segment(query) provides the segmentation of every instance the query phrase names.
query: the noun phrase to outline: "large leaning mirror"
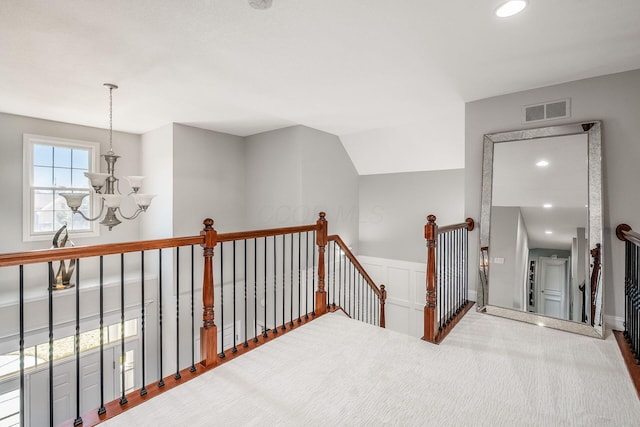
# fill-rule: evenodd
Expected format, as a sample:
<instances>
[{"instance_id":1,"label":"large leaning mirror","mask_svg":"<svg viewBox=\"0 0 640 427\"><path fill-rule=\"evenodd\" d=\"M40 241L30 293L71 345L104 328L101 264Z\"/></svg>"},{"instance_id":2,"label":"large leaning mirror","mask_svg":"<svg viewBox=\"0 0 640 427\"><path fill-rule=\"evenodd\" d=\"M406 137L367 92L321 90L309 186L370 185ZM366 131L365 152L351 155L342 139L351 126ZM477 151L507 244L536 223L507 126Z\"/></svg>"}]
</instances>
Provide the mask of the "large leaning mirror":
<instances>
[{"instance_id":1,"label":"large leaning mirror","mask_svg":"<svg viewBox=\"0 0 640 427\"><path fill-rule=\"evenodd\" d=\"M600 257L602 245L601 125L598 121L490 134L484 135L484 147L480 244L480 284L478 288L478 309L491 314L598 337L603 337L603 289Z\"/></svg>"}]
</instances>

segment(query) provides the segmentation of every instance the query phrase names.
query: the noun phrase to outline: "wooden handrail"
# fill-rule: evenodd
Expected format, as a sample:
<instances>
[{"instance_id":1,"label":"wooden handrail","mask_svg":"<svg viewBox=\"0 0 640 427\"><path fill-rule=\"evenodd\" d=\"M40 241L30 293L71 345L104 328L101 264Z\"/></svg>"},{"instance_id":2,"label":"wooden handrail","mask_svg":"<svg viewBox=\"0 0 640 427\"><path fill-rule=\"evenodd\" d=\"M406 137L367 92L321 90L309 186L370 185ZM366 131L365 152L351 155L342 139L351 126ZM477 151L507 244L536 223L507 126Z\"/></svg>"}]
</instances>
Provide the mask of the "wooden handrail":
<instances>
[{"instance_id":1,"label":"wooden handrail","mask_svg":"<svg viewBox=\"0 0 640 427\"><path fill-rule=\"evenodd\" d=\"M224 242L257 238L268 237L286 234L292 234L301 232L316 231L320 231L321 227L317 224L310 225L296 226L291 227L277 228L261 230L256 230L240 232L222 233L218 234L217 242Z\"/></svg>"},{"instance_id":2,"label":"wooden handrail","mask_svg":"<svg viewBox=\"0 0 640 427\"><path fill-rule=\"evenodd\" d=\"M179 237L131 242L116 243L47 249L0 254L0 267L4 267L31 264L42 262L67 260L134 252L145 251L192 245L201 245L205 242L203 235L195 236ZM309 225L248 231L242 232L221 233L217 235L217 242L224 242L272 236L311 231L319 231L320 227L316 224Z\"/></svg>"},{"instance_id":3,"label":"wooden handrail","mask_svg":"<svg viewBox=\"0 0 640 427\"><path fill-rule=\"evenodd\" d=\"M382 285L378 288L372 278L368 274L364 268L359 262L356 257L351 251L344 241L337 235L327 236L327 241L332 241L338 244L342 251L347 257L358 272L364 279L380 300L380 312L379 327L386 328L386 319L385 308L387 296L387 292L384 285Z\"/></svg>"},{"instance_id":4,"label":"wooden handrail","mask_svg":"<svg viewBox=\"0 0 640 427\"><path fill-rule=\"evenodd\" d=\"M635 244L635 245L640 246L640 234L632 230L632 228L627 224L621 224L616 227L616 235L620 241L628 241Z\"/></svg>"},{"instance_id":5,"label":"wooden handrail","mask_svg":"<svg viewBox=\"0 0 640 427\"><path fill-rule=\"evenodd\" d=\"M447 232L459 229L464 229L465 227L468 231L472 231L475 227L475 221L471 218L465 218L465 222L461 223L444 226L437 226L437 234L441 234ZM434 220L435 222L435 215Z\"/></svg>"},{"instance_id":6,"label":"wooden handrail","mask_svg":"<svg viewBox=\"0 0 640 427\"><path fill-rule=\"evenodd\" d=\"M191 236L189 237L181 237L133 242L116 243L59 248L0 254L0 267L32 264L41 262L56 261L126 253L191 245L198 245L203 243L203 236Z\"/></svg>"},{"instance_id":7,"label":"wooden handrail","mask_svg":"<svg viewBox=\"0 0 640 427\"><path fill-rule=\"evenodd\" d=\"M372 288L378 297L382 299L383 297L383 293L380 288L378 288L373 280L368 274L352 252L342 239L337 235L330 235L327 240L336 242L341 249L363 277L368 284L370 288Z\"/></svg>"}]
</instances>

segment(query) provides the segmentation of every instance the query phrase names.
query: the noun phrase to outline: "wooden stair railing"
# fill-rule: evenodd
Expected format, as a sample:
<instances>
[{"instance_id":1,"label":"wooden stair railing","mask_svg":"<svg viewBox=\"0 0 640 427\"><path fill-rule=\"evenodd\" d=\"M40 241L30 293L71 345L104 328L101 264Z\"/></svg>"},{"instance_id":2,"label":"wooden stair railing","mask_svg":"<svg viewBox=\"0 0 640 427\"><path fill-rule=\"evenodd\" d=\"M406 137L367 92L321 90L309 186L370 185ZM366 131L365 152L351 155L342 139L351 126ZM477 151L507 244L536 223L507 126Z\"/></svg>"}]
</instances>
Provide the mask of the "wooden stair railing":
<instances>
[{"instance_id":1,"label":"wooden stair railing","mask_svg":"<svg viewBox=\"0 0 640 427\"><path fill-rule=\"evenodd\" d=\"M640 399L640 233L635 232L628 224L619 224L616 229L616 236L625 243L625 311L624 332L618 331L613 331L619 346L633 383Z\"/></svg>"},{"instance_id":2,"label":"wooden stair railing","mask_svg":"<svg viewBox=\"0 0 640 427\"><path fill-rule=\"evenodd\" d=\"M30 345L33 317L40 316L43 330L49 331L48 384L49 401L40 405L44 412L42 423L52 425L62 422L54 413L54 369L60 369L53 356L54 339L65 337L57 330L62 300L76 309L64 314L69 323L75 323L74 347L75 371L75 418L65 421L62 425L95 425L302 325L329 311L346 308L335 304L335 299L330 300L327 273L335 274L336 247L344 257L340 264L352 278L341 289L358 290L348 295L353 312L346 311L351 317L385 326L384 302L387 294L382 285L379 289L338 236L329 236L326 215L322 211L315 224L244 232L217 233L212 219L206 219L199 235L195 236L4 254L0 254L0 271L3 282L15 281L20 309L16 310L16 352L19 356L20 370L13 375L19 376L20 392L20 425L25 424L25 345ZM88 306L92 315L99 312L100 332L100 359L104 354L103 345L114 345L101 338L108 325L103 323L103 315L109 311L118 312L120 333L117 346L122 373L119 399L111 400L114 396L105 397L104 376L100 370L100 401L88 402L94 410L86 411L88 398L80 393L83 380L80 374L83 363L80 350L81 322L86 320ZM141 320L138 329L142 355L140 365L136 365L142 381L133 392L125 393L124 363L126 350L125 321L131 316ZM194 352L195 332L194 300L195 290L194 247L200 245L203 249L202 288L202 324L199 329L200 356ZM54 294L52 264L65 260L76 260L75 288ZM163 324L173 315L175 328L175 371L167 376L163 356L167 356L163 341ZM48 312L34 313L33 303L25 300L25 292L34 283L47 283L48 272L50 286L40 297L48 303ZM157 319L144 310L150 298L157 298ZM174 295L189 295L182 286L190 280L190 308ZM180 336L180 322L191 322L191 337ZM163 274L163 259L172 259L173 274ZM149 339L158 341L159 352L146 352ZM149 372L147 360L158 360L158 372ZM224 332L229 324L234 330L231 344ZM125 294L128 310L139 308L135 315L125 311ZM192 360L184 361L188 346ZM332 293L338 284L332 276ZM171 304L163 303L163 298L172 298ZM368 286L355 286L358 279Z\"/></svg>"},{"instance_id":3,"label":"wooden stair railing","mask_svg":"<svg viewBox=\"0 0 640 427\"><path fill-rule=\"evenodd\" d=\"M474 229L474 219L468 218L462 223L445 226L437 226L435 215L429 215L424 230L427 248L426 273L426 302L424 310L424 335L422 339L434 343L440 343L455 325L472 306L473 302L468 300L468 232Z\"/></svg>"},{"instance_id":4,"label":"wooden stair railing","mask_svg":"<svg viewBox=\"0 0 640 427\"><path fill-rule=\"evenodd\" d=\"M385 328L386 323L385 314L385 304L387 296L385 285L378 287L343 240L337 235L330 235L327 239L331 244L328 251L328 265L329 277L327 289L329 298L327 308L332 311L339 309L345 312L349 317Z\"/></svg>"}]
</instances>

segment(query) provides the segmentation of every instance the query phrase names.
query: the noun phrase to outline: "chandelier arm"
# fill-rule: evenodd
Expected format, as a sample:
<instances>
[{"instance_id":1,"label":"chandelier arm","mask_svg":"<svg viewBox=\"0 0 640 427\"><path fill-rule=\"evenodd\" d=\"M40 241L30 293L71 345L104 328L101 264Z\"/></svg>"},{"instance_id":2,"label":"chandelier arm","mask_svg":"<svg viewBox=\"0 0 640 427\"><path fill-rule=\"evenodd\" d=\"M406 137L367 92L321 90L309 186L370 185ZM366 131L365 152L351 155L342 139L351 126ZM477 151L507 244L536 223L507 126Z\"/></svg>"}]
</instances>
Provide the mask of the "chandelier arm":
<instances>
[{"instance_id":1,"label":"chandelier arm","mask_svg":"<svg viewBox=\"0 0 640 427\"><path fill-rule=\"evenodd\" d=\"M82 211L78 210L77 209L73 211L73 214L80 214L85 220L90 221L95 221L99 219L102 215L105 207L104 201L102 201L101 206L100 212L98 213L96 217L92 218L86 216Z\"/></svg>"},{"instance_id":2,"label":"chandelier arm","mask_svg":"<svg viewBox=\"0 0 640 427\"><path fill-rule=\"evenodd\" d=\"M128 220L132 220L137 218L140 214L140 213L144 211L144 210L139 208L135 213L130 216L129 217L123 214L122 210L119 208L118 207L118 211L123 218Z\"/></svg>"},{"instance_id":3,"label":"chandelier arm","mask_svg":"<svg viewBox=\"0 0 640 427\"><path fill-rule=\"evenodd\" d=\"M123 194L120 190L119 185L120 179L114 177L116 184L116 190L118 194L123 195Z\"/></svg>"}]
</instances>

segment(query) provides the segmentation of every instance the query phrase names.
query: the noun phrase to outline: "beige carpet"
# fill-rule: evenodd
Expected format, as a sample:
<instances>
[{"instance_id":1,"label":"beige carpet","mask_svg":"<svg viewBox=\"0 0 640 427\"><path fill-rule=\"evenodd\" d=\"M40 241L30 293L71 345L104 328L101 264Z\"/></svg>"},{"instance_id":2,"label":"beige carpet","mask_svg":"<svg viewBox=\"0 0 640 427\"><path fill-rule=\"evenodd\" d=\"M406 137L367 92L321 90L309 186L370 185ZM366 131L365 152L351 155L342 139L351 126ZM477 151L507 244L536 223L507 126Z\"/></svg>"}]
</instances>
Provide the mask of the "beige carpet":
<instances>
[{"instance_id":1,"label":"beige carpet","mask_svg":"<svg viewBox=\"0 0 640 427\"><path fill-rule=\"evenodd\" d=\"M407 336L354 321L337 314L328 314L265 345L119 416L103 424L109 426L303 426L360 425L505 426L640 426L640 405L613 337L599 340L472 312L465 317L439 347Z\"/></svg>"}]
</instances>

